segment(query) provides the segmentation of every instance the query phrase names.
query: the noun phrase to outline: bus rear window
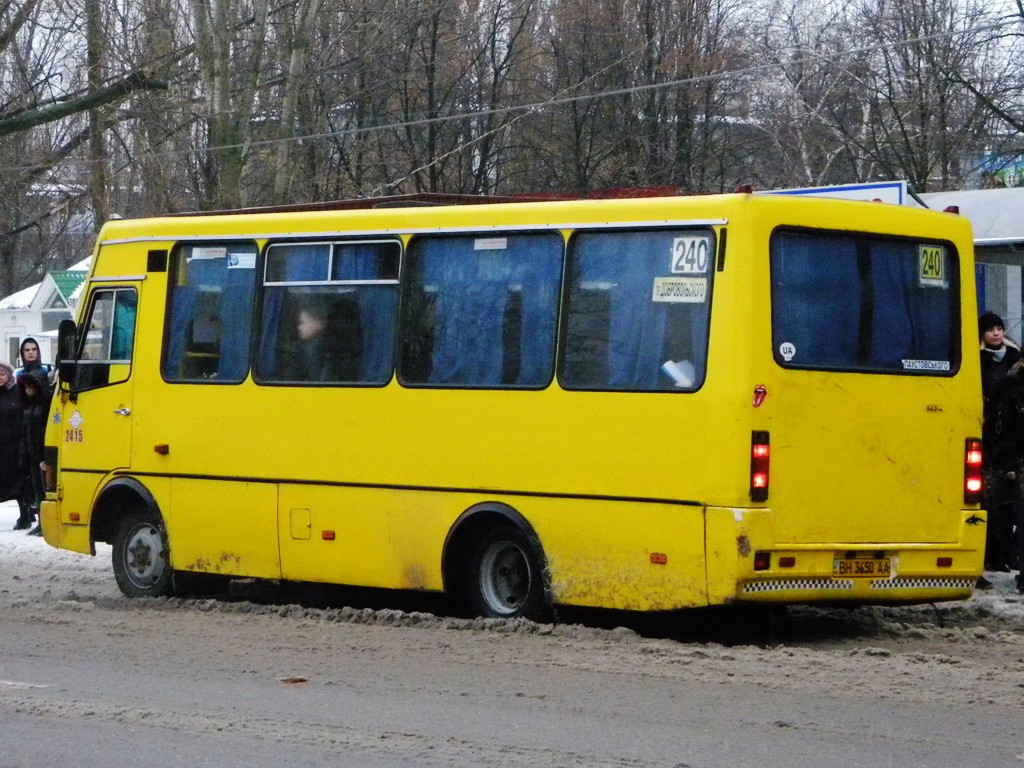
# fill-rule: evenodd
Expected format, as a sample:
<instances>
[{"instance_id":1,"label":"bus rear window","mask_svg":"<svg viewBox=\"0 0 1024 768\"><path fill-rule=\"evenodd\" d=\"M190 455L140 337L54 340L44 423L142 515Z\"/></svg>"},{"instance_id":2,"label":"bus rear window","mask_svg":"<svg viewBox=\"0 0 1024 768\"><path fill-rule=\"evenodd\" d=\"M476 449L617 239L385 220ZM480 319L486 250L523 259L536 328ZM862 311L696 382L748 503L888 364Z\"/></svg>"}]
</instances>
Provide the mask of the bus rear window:
<instances>
[{"instance_id":1,"label":"bus rear window","mask_svg":"<svg viewBox=\"0 0 1024 768\"><path fill-rule=\"evenodd\" d=\"M854 234L779 230L772 236L771 247L772 318L774 356L783 367L952 376L959 367L959 279L955 253L949 244L909 239L893 239Z\"/></svg>"}]
</instances>

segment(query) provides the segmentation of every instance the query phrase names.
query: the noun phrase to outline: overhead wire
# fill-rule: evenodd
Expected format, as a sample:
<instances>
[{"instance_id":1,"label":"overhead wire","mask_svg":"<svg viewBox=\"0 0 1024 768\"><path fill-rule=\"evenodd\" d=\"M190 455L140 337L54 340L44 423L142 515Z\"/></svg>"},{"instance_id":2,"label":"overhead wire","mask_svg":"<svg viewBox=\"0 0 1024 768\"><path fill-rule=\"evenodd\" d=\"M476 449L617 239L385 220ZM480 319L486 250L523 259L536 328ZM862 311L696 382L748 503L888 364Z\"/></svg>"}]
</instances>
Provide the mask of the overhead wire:
<instances>
[{"instance_id":1,"label":"overhead wire","mask_svg":"<svg viewBox=\"0 0 1024 768\"><path fill-rule=\"evenodd\" d=\"M847 57L862 56L886 50L893 47L913 45L965 34L991 32L1022 22L1021 18L1013 17L970 28L944 31L882 44L857 47L834 52L805 53L800 58L784 62L772 61L732 70L696 75L653 83L647 83L580 94L561 95L535 102L497 107L369 125L342 128L337 130L208 146L199 148L135 153L135 160L149 160L216 153L249 148L274 146L284 143L305 143L384 131L397 131L522 112L518 119L559 106L592 100L599 100L745 77L772 70ZM630 54L626 54L613 63L564 90L571 91L597 77L606 70L629 60ZM68 159L61 164L82 166L95 162L87 159ZM23 170L29 166L14 165L0 168L1 172L14 173ZM480 140L481 135L444 154L448 156ZM493 130L504 130L508 123L504 123Z\"/></svg>"}]
</instances>

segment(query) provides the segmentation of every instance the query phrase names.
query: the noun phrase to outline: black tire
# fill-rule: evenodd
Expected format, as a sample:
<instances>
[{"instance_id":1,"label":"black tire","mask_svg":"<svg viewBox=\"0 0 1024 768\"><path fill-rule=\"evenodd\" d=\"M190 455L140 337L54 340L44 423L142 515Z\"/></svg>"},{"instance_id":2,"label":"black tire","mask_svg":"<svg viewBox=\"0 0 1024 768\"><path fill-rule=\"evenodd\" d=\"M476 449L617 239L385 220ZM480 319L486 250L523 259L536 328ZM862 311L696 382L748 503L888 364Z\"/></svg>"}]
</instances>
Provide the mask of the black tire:
<instances>
[{"instance_id":1,"label":"black tire","mask_svg":"<svg viewBox=\"0 0 1024 768\"><path fill-rule=\"evenodd\" d=\"M121 521L116 534L112 551L113 570L117 583L123 594L129 597L158 597L172 594L172 574L166 530L160 516L147 512L128 514Z\"/></svg>"},{"instance_id":2,"label":"black tire","mask_svg":"<svg viewBox=\"0 0 1024 768\"><path fill-rule=\"evenodd\" d=\"M525 618L537 621L545 619L548 611L542 556L539 545L532 536L512 525L502 525L487 529L477 541L471 557L465 585L467 602L474 615L492 618Z\"/></svg>"}]
</instances>

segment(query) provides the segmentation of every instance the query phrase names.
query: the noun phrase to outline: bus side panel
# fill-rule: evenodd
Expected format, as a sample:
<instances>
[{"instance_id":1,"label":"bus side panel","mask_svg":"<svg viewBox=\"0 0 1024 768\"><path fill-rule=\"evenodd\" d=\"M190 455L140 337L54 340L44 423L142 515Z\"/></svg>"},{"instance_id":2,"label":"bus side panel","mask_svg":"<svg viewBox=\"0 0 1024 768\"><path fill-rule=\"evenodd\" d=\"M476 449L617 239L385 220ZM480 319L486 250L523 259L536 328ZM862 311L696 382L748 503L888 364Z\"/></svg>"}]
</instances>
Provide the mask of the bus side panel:
<instances>
[{"instance_id":1,"label":"bus side panel","mask_svg":"<svg viewBox=\"0 0 1024 768\"><path fill-rule=\"evenodd\" d=\"M553 601L560 604L634 610L663 610L706 605L703 510L696 506L551 498L483 496L427 491L282 485L279 518L283 579L380 587L440 591L444 586L440 567L444 543L452 525L464 509L483 502L499 502L520 511L537 534L549 565Z\"/></svg>"},{"instance_id":2,"label":"bus side panel","mask_svg":"<svg viewBox=\"0 0 1024 768\"><path fill-rule=\"evenodd\" d=\"M643 611L670 610L708 605L704 548L704 508L697 506L631 502L624 500L594 501L562 499L531 499L528 504L531 520L548 556L554 602L569 605Z\"/></svg>"},{"instance_id":3,"label":"bus side panel","mask_svg":"<svg viewBox=\"0 0 1024 768\"><path fill-rule=\"evenodd\" d=\"M75 524L71 525L63 522L61 518L64 513L65 507L54 498L54 494L49 494L48 498L40 504L40 520L45 541L51 546L85 554L94 554L88 526L83 524Z\"/></svg>"},{"instance_id":4,"label":"bus side panel","mask_svg":"<svg viewBox=\"0 0 1024 768\"><path fill-rule=\"evenodd\" d=\"M442 494L417 494L392 490L281 484L278 517L282 577L289 580L358 585L371 587L438 590L442 588L440 571L441 551L445 534L452 519L453 501ZM395 516L414 535L391 541L389 520ZM404 520L398 514L403 507L409 510Z\"/></svg>"},{"instance_id":5,"label":"bus side panel","mask_svg":"<svg viewBox=\"0 0 1024 768\"><path fill-rule=\"evenodd\" d=\"M765 509L741 509L709 507L706 513L706 531L708 602L713 605L733 602L737 599L739 586L744 579L753 576L754 547L758 541L774 541L771 524L772 518L770 511Z\"/></svg>"},{"instance_id":6,"label":"bus side panel","mask_svg":"<svg viewBox=\"0 0 1024 768\"><path fill-rule=\"evenodd\" d=\"M171 508L163 510L170 543L172 566L176 570L250 577L276 579L281 577L276 528L277 486L271 483L233 482L178 478L171 478Z\"/></svg>"}]
</instances>

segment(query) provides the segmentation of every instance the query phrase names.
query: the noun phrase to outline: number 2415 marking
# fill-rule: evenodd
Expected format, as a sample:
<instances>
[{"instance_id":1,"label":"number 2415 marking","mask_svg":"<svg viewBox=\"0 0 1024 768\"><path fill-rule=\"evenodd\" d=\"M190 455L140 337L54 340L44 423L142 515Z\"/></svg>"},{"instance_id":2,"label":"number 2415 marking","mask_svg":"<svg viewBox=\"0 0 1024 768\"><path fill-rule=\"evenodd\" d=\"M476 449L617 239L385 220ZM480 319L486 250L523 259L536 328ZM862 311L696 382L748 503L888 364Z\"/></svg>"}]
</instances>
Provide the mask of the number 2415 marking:
<instances>
[{"instance_id":1,"label":"number 2415 marking","mask_svg":"<svg viewBox=\"0 0 1024 768\"><path fill-rule=\"evenodd\" d=\"M69 428L65 430L64 442L75 442L79 443L83 442L83 433L81 429Z\"/></svg>"}]
</instances>

